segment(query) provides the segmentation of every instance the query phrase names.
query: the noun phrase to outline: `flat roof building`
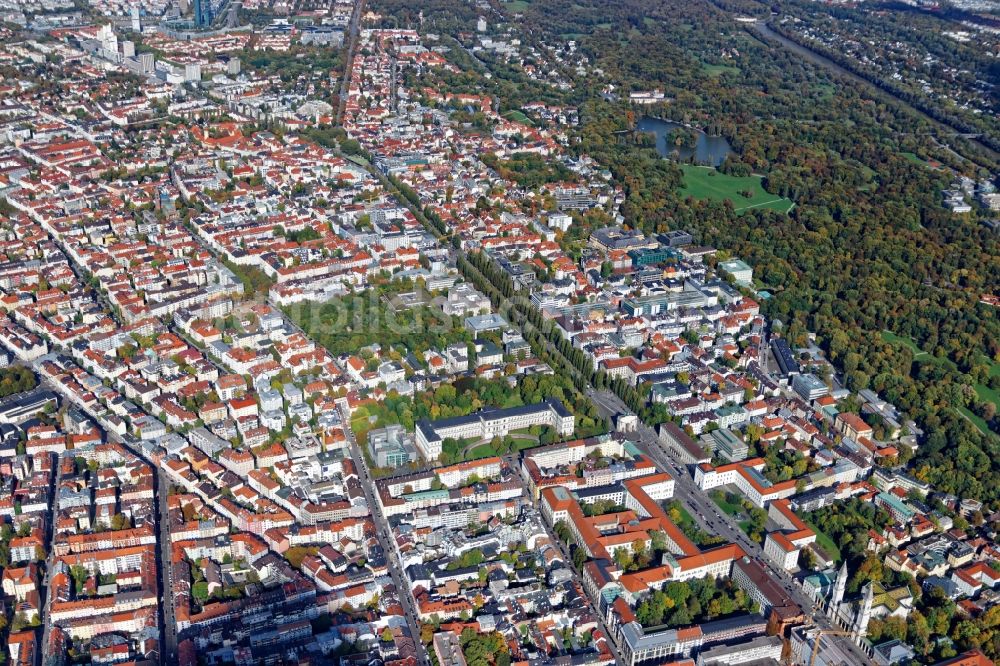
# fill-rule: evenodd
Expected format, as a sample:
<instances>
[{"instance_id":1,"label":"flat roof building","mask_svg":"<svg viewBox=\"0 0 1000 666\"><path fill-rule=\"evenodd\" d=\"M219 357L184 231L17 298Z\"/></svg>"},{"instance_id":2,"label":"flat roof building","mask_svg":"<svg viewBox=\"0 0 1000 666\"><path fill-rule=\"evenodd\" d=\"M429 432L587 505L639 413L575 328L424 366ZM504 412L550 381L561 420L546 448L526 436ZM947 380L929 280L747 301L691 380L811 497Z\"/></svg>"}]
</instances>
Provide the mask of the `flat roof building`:
<instances>
[{"instance_id":1,"label":"flat roof building","mask_svg":"<svg viewBox=\"0 0 1000 666\"><path fill-rule=\"evenodd\" d=\"M467 663L464 656L459 639L452 631L442 631L434 635L433 640L433 644L434 652L440 666L466 666Z\"/></svg>"},{"instance_id":2,"label":"flat roof building","mask_svg":"<svg viewBox=\"0 0 1000 666\"><path fill-rule=\"evenodd\" d=\"M811 374L799 374L792 379L792 389L805 400L810 402L829 394L829 388L823 380L816 376Z\"/></svg>"},{"instance_id":3,"label":"flat roof building","mask_svg":"<svg viewBox=\"0 0 1000 666\"><path fill-rule=\"evenodd\" d=\"M800 373L800 368L787 342L784 338L774 338L771 342L771 347L780 370L783 375L790 376Z\"/></svg>"},{"instance_id":4,"label":"flat roof building","mask_svg":"<svg viewBox=\"0 0 1000 666\"><path fill-rule=\"evenodd\" d=\"M368 444L369 452L376 466L394 468L403 466L416 459L417 452L413 435L406 432L402 425L394 424L384 428L373 430L368 433Z\"/></svg>"},{"instance_id":5,"label":"flat roof building","mask_svg":"<svg viewBox=\"0 0 1000 666\"><path fill-rule=\"evenodd\" d=\"M741 260L737 259L724 261L719 263L718 266L721 271L732 276L736 283L742 286L751 286L753 279L753 269L747 264Z\"/></svg>"}]
</instances>

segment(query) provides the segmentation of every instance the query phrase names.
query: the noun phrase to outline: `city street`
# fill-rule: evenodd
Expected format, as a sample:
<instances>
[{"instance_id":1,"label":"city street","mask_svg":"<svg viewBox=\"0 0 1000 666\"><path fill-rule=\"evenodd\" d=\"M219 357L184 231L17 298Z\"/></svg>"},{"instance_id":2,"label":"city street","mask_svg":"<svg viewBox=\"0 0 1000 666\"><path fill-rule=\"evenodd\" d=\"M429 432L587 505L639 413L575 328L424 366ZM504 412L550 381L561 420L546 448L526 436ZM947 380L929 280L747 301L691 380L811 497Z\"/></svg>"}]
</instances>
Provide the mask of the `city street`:
<instances>
[{"instance_id":1,"label":"city street","mask_svg":"<svg viewBox=\"0 0 1000 666\"><path fill-rule=\"evenodd\" d=\"M164 630L164 658L166 663L171 663L176 659L178 640L172 590L171 541L169 530L168 507L168 498L170 483L162 469L157 468L157 475L156 494L158 510L158 529L159 537L158 552L159 566L161 574L161 608Z\"/></svg>"},{"instance_id":2,"label":"city street","mask_svg":"<svg viewBox=\"0 0 1000 666\"><path fill-rule=\"evenodd\" d=\"M44 564L45 568L43 582L40 592L43 598L43 621L41 655L42 663L46 663L49 653L51 629L50 615L52 598L49 586L55 560L55 528L50 520L47 529L47 556ZM62 467L57 461L52 491L53 503L58 502L57 492L62 480Z\"/></svg>"},{"instance_id":3,"label":"city street","mask_svg":"<svg viewBox=\"0 0 1000 666\"><path fill-rule=\"evenodd\" d=\"M351 72L351 65L360 32L361 13L365 4L364 0L356 0L347 33L345 37L346 41L344 74L340 89L337 113L337 123L341 122L346 104L350 84Z\"/></svg>"},{"instance_id":4,"label":"city street","mask_svg":"<svg viewBox=\"0 0 1000 666\"><path fill-rule=\"evenodd\" d=\"M161 663L168 664L175 663L177 651L177 635L172 604L166 601L172 596L169 582L170 542L167 518L167 499L166 495L169 485L163 473L155 462L149 460L139 451L131 447L109 427L101 417L87 406L78 402L75 395L69 392L60 384L50 381L42 371L41 364L35 360L30 366L40 378L40 384L59 395L60 399L79 408L101 428L107 440L121 445L156 471L154 478L154 495L158 504L157 528L159 537L158 567L158 577L161 596L160 613L160 625L163 629L164 645L161 656ZM46 653L50 628L48 623L50 598L46 585L44 636L42 653ZM52 548L50 544L50 555L46 563L47 572L51 570ZM57 472L55 487L58 488L61 475Z\"/></svg>"},{"instance_id":5,"label":"city street","mask_svg":"<svg viewBox=\"0 0 1000 666\"><path fill-rule=\"evenodd\" d=\"M374 492L374 480L370 475L366 462L353 433L349 427L344 427L350 446L351 456L360 478L362 488L376 528L376 536L388 560L388 569L396 589L396 595L403 607L408 627L415 646L419 665L424 666L430 663L425 649L420 640L420 623L408 579L405 576L388 522L381 510L381 506Z\"/></svg>"},{"instance_id":6,"label":"city street","mask_svg":"<svg viewBox=\"0 0 1000 666\"><path fill-rule=\"evenodd\" d=\"M550 540L558 547L567 566L573 574L574 581L579 585L581 590L583 590L583 582L579 571L574 568L572 558L568 548L554 533L545 520L540 521L544 526ZM615 659L616 663L620 666L625 664L615 641L612 637L598 608L595 607L592 599L584 592L584 598L586 598L589 606L597 619L600 630L604 633L609 647Z\"/></svg>"}]
</instances>

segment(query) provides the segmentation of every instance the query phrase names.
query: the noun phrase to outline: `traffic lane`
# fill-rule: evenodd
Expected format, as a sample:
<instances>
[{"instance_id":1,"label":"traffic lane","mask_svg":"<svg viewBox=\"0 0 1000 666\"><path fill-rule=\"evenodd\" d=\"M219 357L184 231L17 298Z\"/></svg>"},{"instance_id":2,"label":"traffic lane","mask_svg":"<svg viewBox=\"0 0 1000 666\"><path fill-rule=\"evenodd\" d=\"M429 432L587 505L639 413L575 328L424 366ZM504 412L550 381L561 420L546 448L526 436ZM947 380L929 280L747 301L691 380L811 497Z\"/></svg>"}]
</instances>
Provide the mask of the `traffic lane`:
<instances>
[{"instance_id":1,"label":"traffic lane","mask_svg":"<svg viewBox=\"0 0 1000 666\"><path fill-rule=\"evenodd\" d=\"M380 505L374 496L367 464L360 450L353 432L346 427L351 457L357 469L369 483L362 483L362 489L374 519L376 540L388 555L391 563L396 564L395 569L391 568L389 572L397 591L397 597L403 606L406 622L422 663L429 663L425 648L419 639L419 617L415 609L415 605L409 585L405 585L402 576L402 569L388 523L381 511Z\"/></svg>"}]
</instances>

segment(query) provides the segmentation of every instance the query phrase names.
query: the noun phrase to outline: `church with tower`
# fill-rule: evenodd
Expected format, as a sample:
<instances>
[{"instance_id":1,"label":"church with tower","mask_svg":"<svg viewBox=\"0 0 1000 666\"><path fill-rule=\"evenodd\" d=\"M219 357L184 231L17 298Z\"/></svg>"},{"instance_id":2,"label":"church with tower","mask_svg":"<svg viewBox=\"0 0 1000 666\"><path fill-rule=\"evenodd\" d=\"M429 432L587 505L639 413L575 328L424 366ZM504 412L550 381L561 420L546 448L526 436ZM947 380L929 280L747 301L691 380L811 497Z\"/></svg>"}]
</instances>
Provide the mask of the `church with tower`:
<instances>
[{"instance_id":1,"label":"church with tower","mask_svg":"<svg viewBox=\"0 0 1000 666\"><path fill-rule=\"evenodd\" d=\"M850 632L853 639L857 642L866 635L868 624L872 616L872 612L875 595L875 589L873 583L869 581L862 589L862 596L859 600L844 602L844 596L849 575L846 562L844 562L837 575L828 603L827 612L841 628Z\"/></svg>"}]
</instances>

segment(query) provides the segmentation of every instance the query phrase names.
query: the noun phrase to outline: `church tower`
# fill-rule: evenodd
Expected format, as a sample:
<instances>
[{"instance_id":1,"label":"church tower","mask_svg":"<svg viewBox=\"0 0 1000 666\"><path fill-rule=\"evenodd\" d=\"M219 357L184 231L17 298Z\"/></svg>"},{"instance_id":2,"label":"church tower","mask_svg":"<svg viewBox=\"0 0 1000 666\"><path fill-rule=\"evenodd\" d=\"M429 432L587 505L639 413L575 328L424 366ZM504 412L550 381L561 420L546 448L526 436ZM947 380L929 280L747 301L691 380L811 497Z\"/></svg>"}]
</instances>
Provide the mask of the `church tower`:
<instances>
[{"instance_id":1,"label":"church tower","mask_svg":"<svg viewBox=\"0 0 1000 666\"><path fill-rule=\"evenodd\" d=\"M865 586L863 592L863 597L859 606L853 629L853 634L855 639L862 637L865 635L871 615L874 594L872 582L869 581Z\"/></svg>"},{"instance_id":2,"label":"church tower","mask_svg":"<svg viewBox=\"0 0 1000 666\"><path fill-rule=\"evenodd\" d=\"M829 604L829 610L836 620L839 608L843 600L848 576L847 564L845 560L836 578L834 587Z\"/></svg>"}]
</instances>

